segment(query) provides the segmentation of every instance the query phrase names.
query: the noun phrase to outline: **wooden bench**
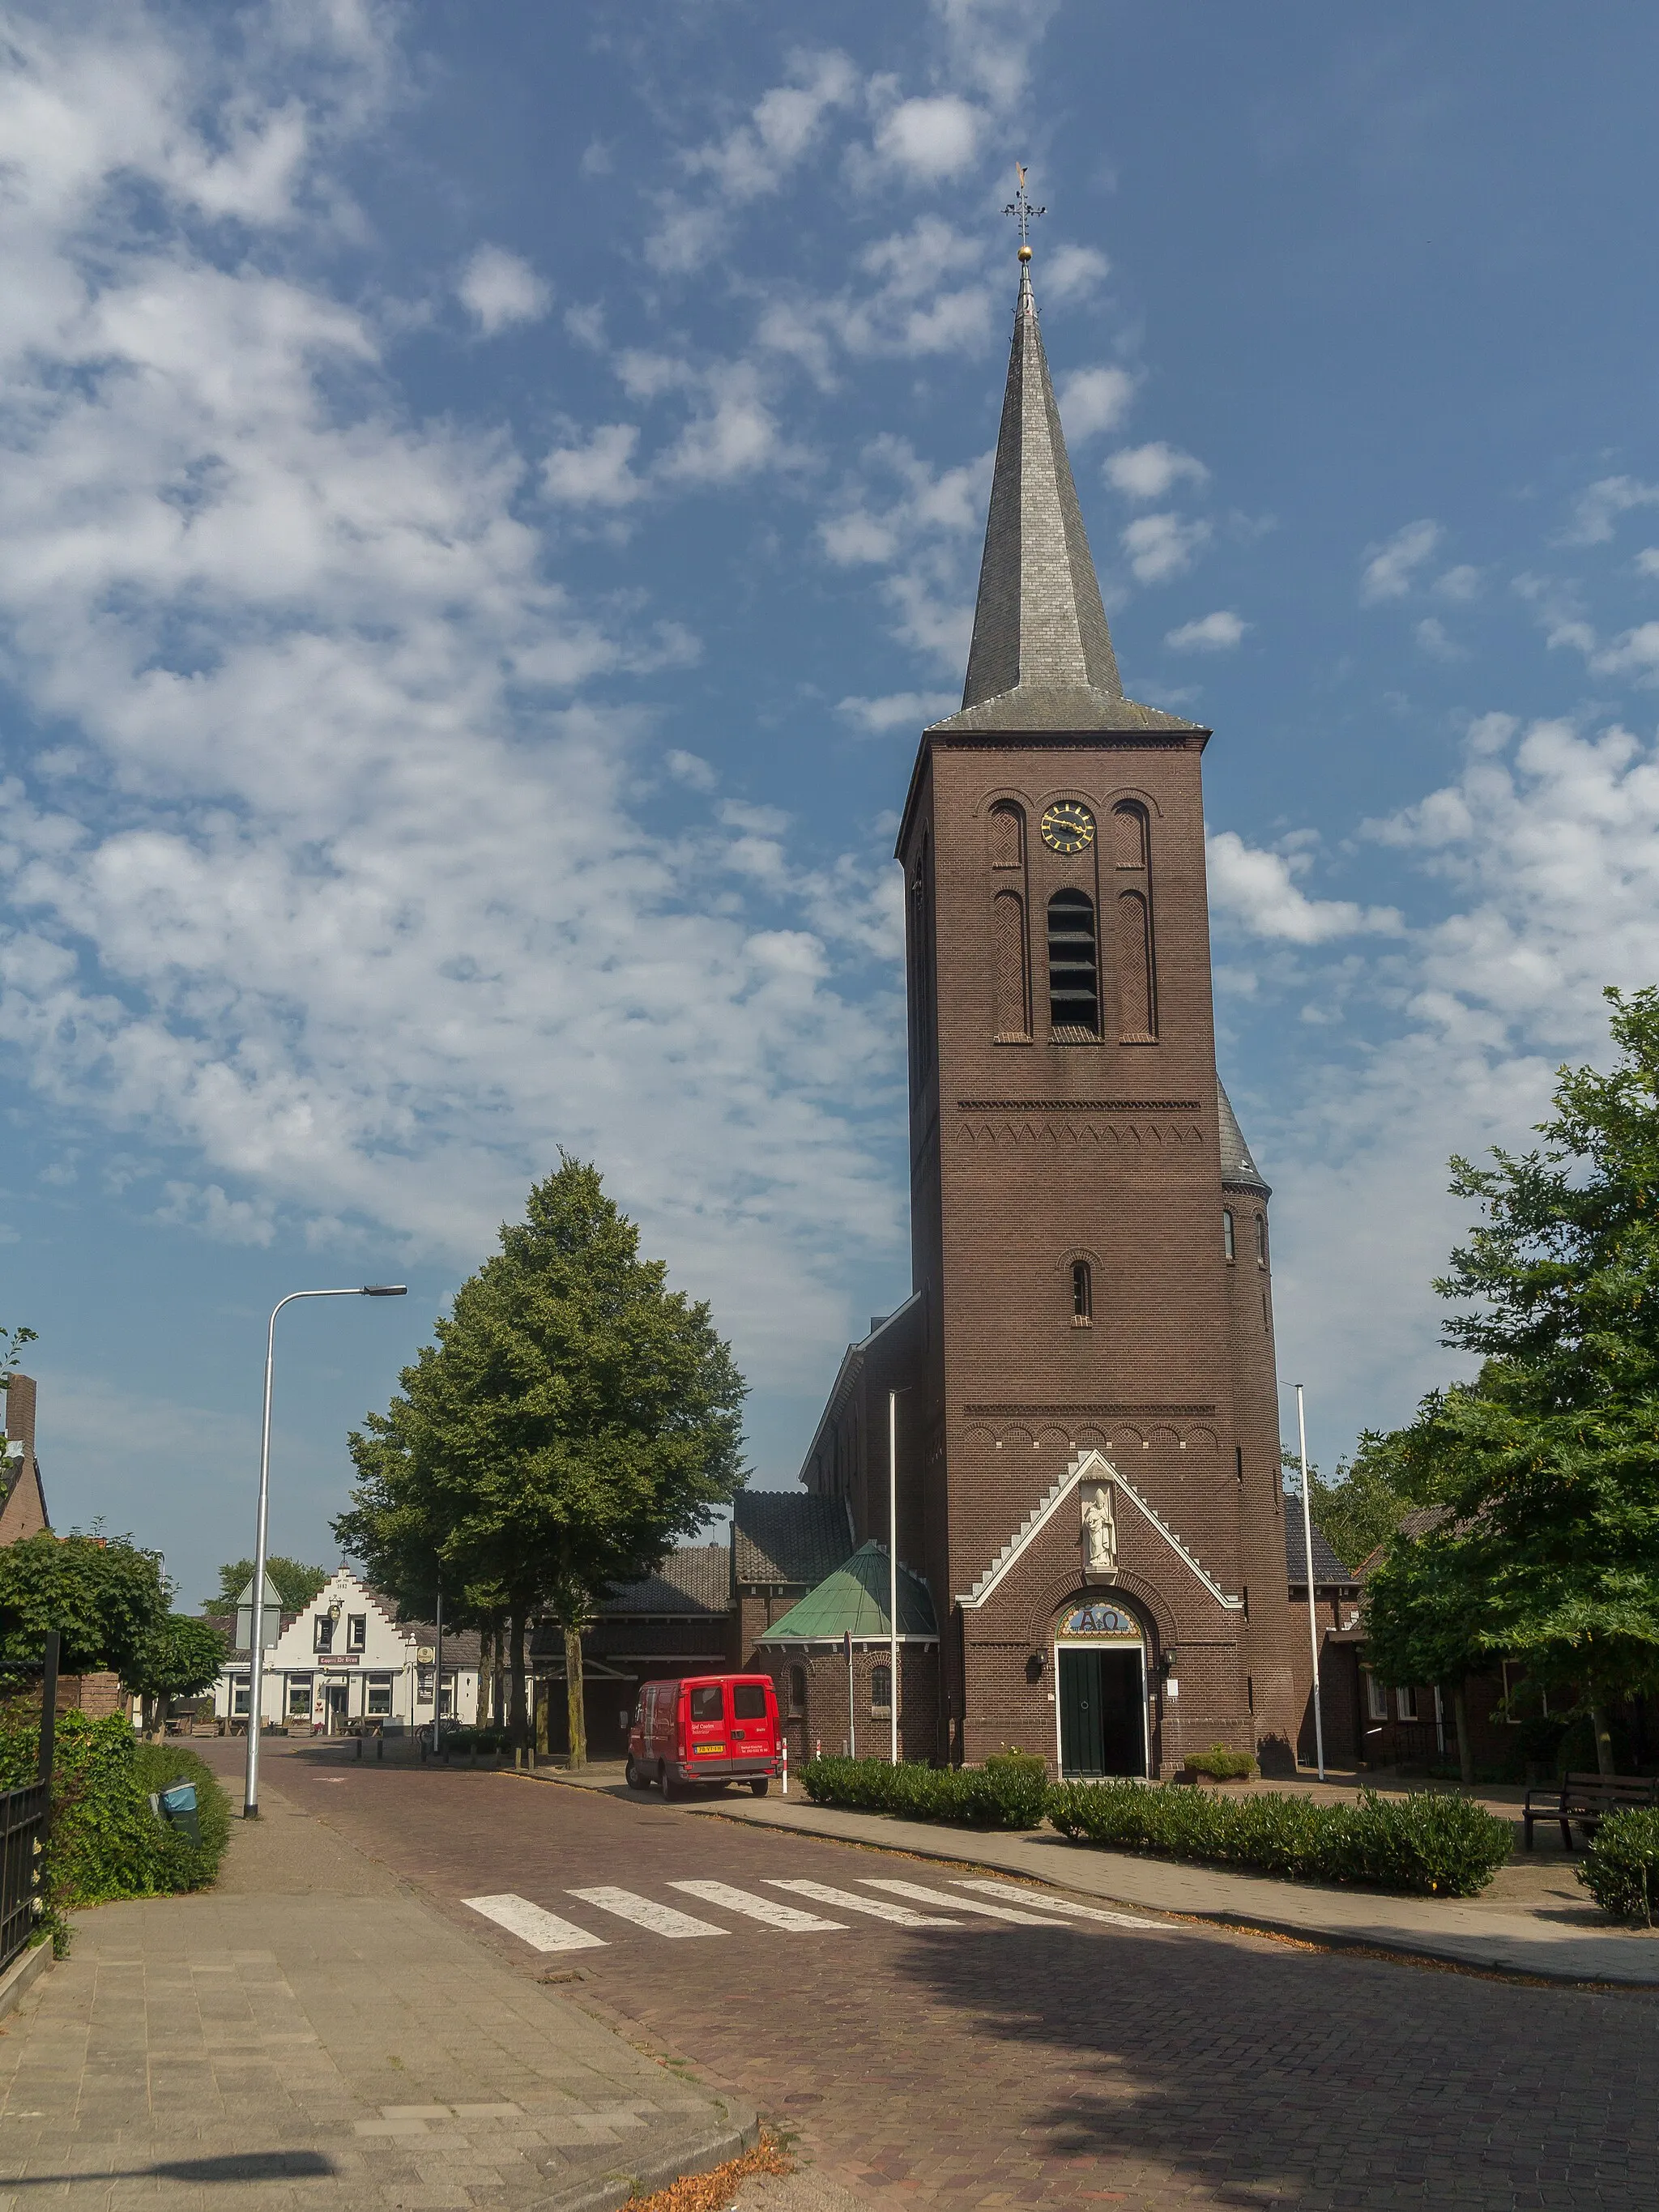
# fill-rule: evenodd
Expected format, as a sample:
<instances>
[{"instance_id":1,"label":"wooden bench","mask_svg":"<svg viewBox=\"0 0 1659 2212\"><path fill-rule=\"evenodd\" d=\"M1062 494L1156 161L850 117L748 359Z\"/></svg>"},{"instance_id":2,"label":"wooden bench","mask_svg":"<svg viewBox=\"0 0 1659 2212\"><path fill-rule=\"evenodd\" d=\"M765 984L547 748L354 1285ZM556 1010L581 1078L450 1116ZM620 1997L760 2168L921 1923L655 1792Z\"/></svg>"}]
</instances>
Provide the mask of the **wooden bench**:
<instances>
[{"instance_id":1,"label":"wooden bench","mask_svg":"<svg viewBox=\"0 0 1659 2212\"><path fill-rule=\"evenodd\" d=\"M1627 1808L1659 1806L1659 1778L1604 1777L1595 1772L1566 1774L1558 1792L1528 1789L1522 1814L1524 1848L1532 1850L1534 1821L1559 1821L1565 1849L1572 1849L1571 1826L1575 1822L1592 1837L1603 1816ZM1534 1797L1555 1801L1534 1805Z\"/></svg>"}]
</instances>

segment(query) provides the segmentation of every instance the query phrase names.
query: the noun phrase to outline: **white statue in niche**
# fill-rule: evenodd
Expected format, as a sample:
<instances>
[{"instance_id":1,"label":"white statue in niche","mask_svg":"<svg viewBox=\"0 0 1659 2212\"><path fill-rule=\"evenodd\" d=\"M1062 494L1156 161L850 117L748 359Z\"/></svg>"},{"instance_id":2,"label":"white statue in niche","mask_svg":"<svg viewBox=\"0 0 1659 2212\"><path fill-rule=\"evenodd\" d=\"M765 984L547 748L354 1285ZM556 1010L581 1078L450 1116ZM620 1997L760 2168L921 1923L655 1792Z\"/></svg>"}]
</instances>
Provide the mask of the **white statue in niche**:
<instances>
[{"instance_id":1,"label":"white statue in niche","mask_svg":"<svg viewBox=\"0 0 1659 2212\"><path fill-rule=\"evenodd\" d=\"M1116 1533L1109 1488L1103 1484L1085 1499L1082 1517L1087 1544L1087 1569L1093 1573L1115 1573L1117 1564Z\"/></svg>"}]
</instances>

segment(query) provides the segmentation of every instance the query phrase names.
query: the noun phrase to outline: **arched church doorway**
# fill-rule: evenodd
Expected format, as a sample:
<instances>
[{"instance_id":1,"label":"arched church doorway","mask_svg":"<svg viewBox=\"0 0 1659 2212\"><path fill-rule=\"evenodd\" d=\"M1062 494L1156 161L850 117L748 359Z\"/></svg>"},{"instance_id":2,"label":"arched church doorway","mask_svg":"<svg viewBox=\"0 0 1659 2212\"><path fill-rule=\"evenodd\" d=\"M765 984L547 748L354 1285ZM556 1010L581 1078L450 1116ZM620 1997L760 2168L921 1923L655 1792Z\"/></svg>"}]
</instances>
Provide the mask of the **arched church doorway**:
<instances>
[{"instance_id":1,"label":"arched church doorway","mask_svg":"<svg viewBox=\"0 0 1659 2212\"><path fill-rule=\"evenodd\" d=\"M1147 1771L1146 1641L1141 1624L1119 1604L1096 1601L1071 1608L1060 1622L1055 1638L1056 1705L1060 1770L1065 1778L1144 1777Z\"/></svg>"}]
</instances>

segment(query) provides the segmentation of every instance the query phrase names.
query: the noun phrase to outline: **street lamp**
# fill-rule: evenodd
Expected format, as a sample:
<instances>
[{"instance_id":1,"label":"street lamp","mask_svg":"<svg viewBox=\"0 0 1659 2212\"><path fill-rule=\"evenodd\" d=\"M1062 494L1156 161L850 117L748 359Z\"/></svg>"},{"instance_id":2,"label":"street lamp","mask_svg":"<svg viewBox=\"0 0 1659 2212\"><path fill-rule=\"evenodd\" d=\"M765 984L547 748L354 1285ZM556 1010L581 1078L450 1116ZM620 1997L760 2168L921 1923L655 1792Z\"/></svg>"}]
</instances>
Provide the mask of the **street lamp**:
<instances>
[{"instance_id":1,"label":"street lamp","mask_svg":"<svg viewBox=\"0 0 1659 2212\"><path fill-rule=\"evenodd\" d=\"M1326 1779L1319 1641L1315 1575L1303 1383L1279 1386L1294 1388L1297 1401L1301 1496L1304 1540L1304 1562L1307 1576L1307 1596L1312 1669L1312 1687L1318 1777L1322 1784Z\"/></svg>"},{"instance_id":2,"label":"street lamp","mask_svg":"<svg viewBox=\"0 0 1659 2212\"><path fill-rule=\"evenodd\" d=\"M272 1310L269 1324L264 1376L261 1459L251 1622L251 1674L244 1814L245 1819L258 1818L258 1753L262 1714L264 1589L268 1521L268 1487L274 1357L274 1332L276 1316L287 1304L303 1298L357 1296L378 1297L406 1296L406 1286L375 1285L305 1291L286 1295Z\"/></svg>"}]
</instances>

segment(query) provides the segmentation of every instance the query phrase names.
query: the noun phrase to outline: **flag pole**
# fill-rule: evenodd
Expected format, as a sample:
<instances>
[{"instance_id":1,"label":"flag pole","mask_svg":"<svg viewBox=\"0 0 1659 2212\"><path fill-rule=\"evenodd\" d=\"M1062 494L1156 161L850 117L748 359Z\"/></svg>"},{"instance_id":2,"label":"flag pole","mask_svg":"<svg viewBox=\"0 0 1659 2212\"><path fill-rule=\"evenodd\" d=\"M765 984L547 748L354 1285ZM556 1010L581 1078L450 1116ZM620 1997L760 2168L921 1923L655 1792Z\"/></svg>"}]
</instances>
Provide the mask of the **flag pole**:
<instances>
[{"instance_id":1,"label":"flag pole","mask_svg":"<svg viewBox=\"0 0 1659 2212\"><path fill-rule=\"evenodd\" d=\"M1315 1571L1303 1383L1294 1384L1297 1400L1300 1469L1309 1620L1312 1668L1312 1685L1318 1776L1322 1784L1326 1778L1318 1626L1315 1583Z\"/></svg>"},{"instance_id":2,"label":"flag pole","mask_svg":"<svg viewBox=\"0 0 1659 2212\"><path fill-rule=\"evenodd\" d=\"M898 1663L896 1531L896 1425L898 1390L889 1389L889 1467L890 1764L896 1767L899 1761L899 1683Z\"/></svg>"}]
</instances>

